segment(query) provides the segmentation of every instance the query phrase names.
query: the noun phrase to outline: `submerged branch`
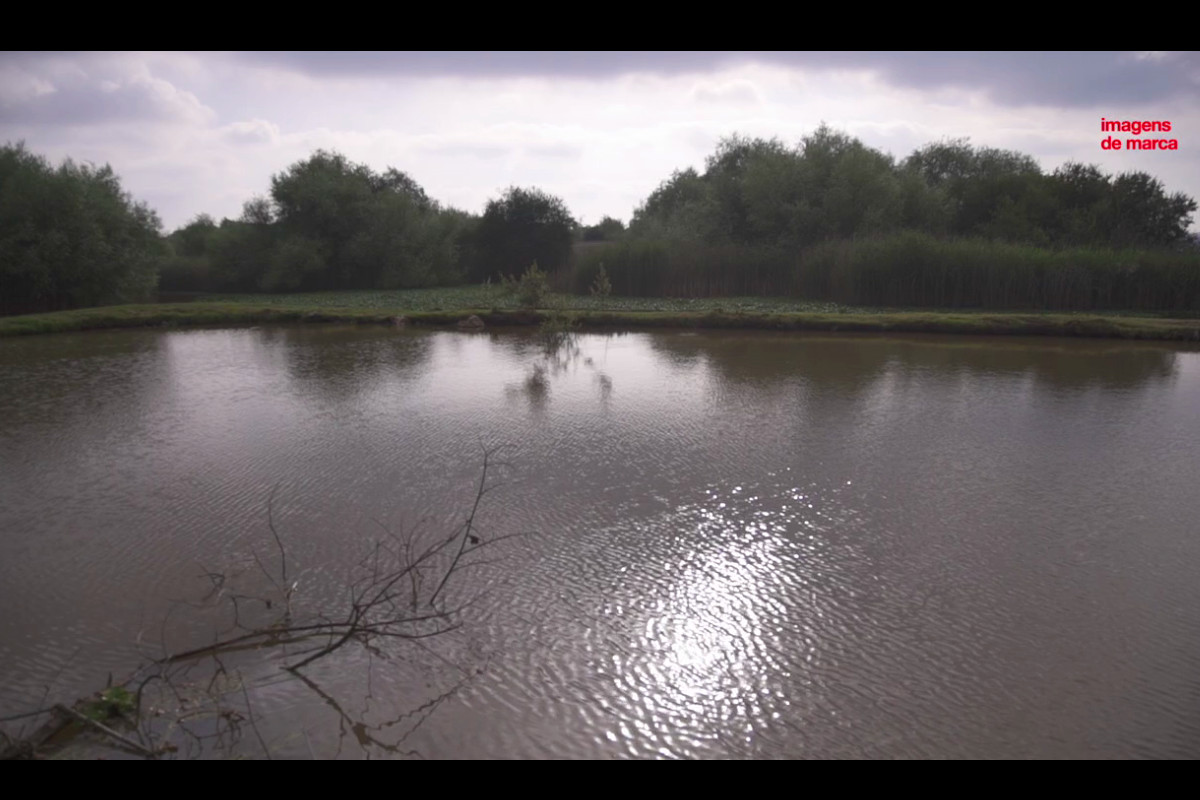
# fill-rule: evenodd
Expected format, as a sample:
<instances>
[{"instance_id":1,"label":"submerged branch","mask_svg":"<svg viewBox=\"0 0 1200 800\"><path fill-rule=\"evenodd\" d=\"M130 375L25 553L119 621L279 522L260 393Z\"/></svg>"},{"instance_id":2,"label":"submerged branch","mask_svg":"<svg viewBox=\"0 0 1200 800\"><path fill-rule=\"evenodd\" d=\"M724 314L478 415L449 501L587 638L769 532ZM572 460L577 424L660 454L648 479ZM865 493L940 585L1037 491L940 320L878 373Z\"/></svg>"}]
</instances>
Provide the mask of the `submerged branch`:
<instances>
[{"instance_id":1,"label":"submerged branch","mask_svg":"<svg viewBox=\"0 0 1200 800\"><path fill-rule=\"evenodd\" d=\"M63 704L57 704L55 709L81 723L94 729L111 738L137 753L148 758L155 758L160 754L153 750L148 749L141 744L129 738L107 726Z\"/></svg>"},{"instance_id":2,"label":"submerged branch","mask_svg":"<svg viewBox=\"0 0 1200 800\"><path fill-rule=\"evenodd\" d=\"M451 579L465 570L493 562L473 557L476 552L514 538L517 534L482 537L479 522L483 499L496 485L488 485L492 470L501 463L494 457L500 447L484 448L481 473L468 515L450 534L421 541L416 528L399 537L375 520L389 538L378 541L358 565L359 577L348 584L346 602L336 611L314 609L295 619L291 596L296 586L283 539L274 521L275 488L267 499L268 529L280 556L275 572L252 550L254 562L270 583L270 590L261 596L231 591L227 574L204 569L209 591L200 603L176 603L203 611L224 609L233 615L232 626L217 633L209 644L169 653L165 643L166 617L161 628L164 655L148 660L120 686L135 686L126 713L136 720L139 742L76 710L60 704L5 717L0 722L56 713L82 724L135 753L152 759L177 750L171 742L183 736L190 746L226 748L239 739L238 721L248 719L249 728L269 759L272 755L259 727L246 683L239 686L247 717L221 700L234 673L227 669L222 656L262 648L278 648L285 662L280 668L311 686L313 681L302 674L304 668L356 641L374 654L372 640L395 639L417 643L450 633L463 627L463 613L484 595L447 601ZM194 731L197 692L215 710L216 732ZM239 612L246 601L279 610L276 618L266 624L254 624ZM165 730L154 721L164 710L147 697L147 686L158 682L170 708ZM31 742L22 748L6 747L5 751L35 755L40 746ZM208 684L194 682L192 672L202 667ZM450 693L417 710L428 713ZM288 653L286 645L304 643L312 646ZM455 688L477 673L458 667L464 677ZM422 592L426 571L437 578Z\"/></svg>"}]
</instances>

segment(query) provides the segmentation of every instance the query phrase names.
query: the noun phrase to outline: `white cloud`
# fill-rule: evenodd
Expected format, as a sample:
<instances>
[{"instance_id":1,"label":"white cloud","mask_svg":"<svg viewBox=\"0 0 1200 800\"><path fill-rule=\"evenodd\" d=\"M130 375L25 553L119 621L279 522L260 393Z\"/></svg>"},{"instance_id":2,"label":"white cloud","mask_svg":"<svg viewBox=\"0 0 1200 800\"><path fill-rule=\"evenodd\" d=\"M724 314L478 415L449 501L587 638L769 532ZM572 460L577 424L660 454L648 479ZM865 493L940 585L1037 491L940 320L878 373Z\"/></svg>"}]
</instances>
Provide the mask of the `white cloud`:
<instances>
[{"instance_id":1,"label":"white cloud","mask_svg":"<svg viewBox=\"0 0 1200 800\"><path fill-rule=\"evenodd\" d=\"M669 72L646 71L601 77L455 75L301 74L275 63L259 66L229 54L163 54L0 55L0 141L24 139L29 148L56 160L66 156L112 164L132 194L158 208L170 229L201 212L236 217L245 198L268 191L270 176L319 148L334 149L377 170L392 165L407 172L437 199L475 212L508 185L536 186L562 196L576 216L595 221L606 214L627 219L635 206L675 169L702 166L720 138L732 134L778 138L792 145L824 121L902 159L917 146L945 138L969 137L974 144L1017 149L1034 154L1048 170L1069 159L1098 163L1107 170L1142 169L1162 177L1170 190L1200 196L1200 106L1149 101L1069 108L997 103L981 86L946 84L918 74L903 89L881 69L846 63L835 69L744 62ZM1184 151L1107 154L1099 149L1098 117L1118 114L1130 118L1171 118Z\"/></svg>"},{"instance_id":2,"label":"white cloud","mask_svg":"<svg viewBox=\"0 0 1200 800\"><path fill-rule=\"evenodd\" d=\"M234 144L257 145L274 145L280 141L280 127L270 121L259 119L234 122L219 129L224 140Z\"/></svg>"},{"instance_id":3,"label":"white cloud","mask_svg":"<svg viewBox=\"0 0 1200 800\"><path fill-rule=\"evenodd\" d=\"M744 80L735 80L722 83L704 83L696 85L691 92L692 98L701 103L741 106L755 106L763 104L763 99L757 87L752 82Z\"/></svg>"}]
</instances>

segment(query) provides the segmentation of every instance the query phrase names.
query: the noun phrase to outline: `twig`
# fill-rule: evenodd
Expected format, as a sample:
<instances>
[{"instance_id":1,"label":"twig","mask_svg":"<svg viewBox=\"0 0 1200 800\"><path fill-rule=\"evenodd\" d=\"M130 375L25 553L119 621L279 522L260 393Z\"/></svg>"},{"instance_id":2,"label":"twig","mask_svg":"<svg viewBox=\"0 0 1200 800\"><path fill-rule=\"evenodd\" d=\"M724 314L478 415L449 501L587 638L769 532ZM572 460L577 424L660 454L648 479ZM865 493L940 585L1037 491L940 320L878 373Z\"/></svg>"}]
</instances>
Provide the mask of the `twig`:
<instances>
[{"instance_id":1,"label":"twig","mask_svg":"<svg viewBox=\"0 0 1200 800\"><path fill-rule=\"evenodd\" d=\"M433 606L439 594L441 593L462 556L465 548L470 541L472 528L479 505L486 491L486 482L490 456L495 451L485 449L482 472L479 487L472 508L465 525L458 552L455 556L450 566L444 573L440 582L430 598L429 604Z\"/></svg>"},{"instance_id":2,"label":"twig","mask_svg":"<svg viewBox=\"0 0 1200 800\"><path fill-rule=\"evenodd\" d=\"M158 634L164 655L148 661L134 674L142 676L135 698L138 719L138 741L61 704L0 719L4 721L35 716L57 710L150 759L174 750L174 732L194 738L198 747L209 747L211 736L197 734L183 716L174 718L173 727L159 737L150 725L142 729L147 685L160 679L181 710L191 701L180 693L181 681L193 681L192 670L211 657L214 673L196 685L210 697L221 692L217 681L231 677L220 657L241 650L306 642L293 653L284 648L282 668L310 684L300 670L351 642L359 642L373 655L378 639L400 639L414 643L461 672L463 678L453 689L383 727L390 727L416 714L416 726L472 674L421 644L421 640L450 633L462 626L465 612L483 595L450 599L450 578L472 567L487 565L492 560L475 553L520 534L492 535L480 522L482 499L500 485L490 473L508 462L496 458L501 447L481 446L484 462L474 499L466 518L446 536L419 535L421 523L399 536L376 519L371 520L385 534L356 567L357 578L346 586L346 605L338 617L318 608L305 614L306 619L292 619L290 600L296 585L290 583L286 549L273 518L274 486L268 497L268 527L279 554L278 573L268 567L252 548L253 559L274 590L284 595L284 607L273 623L263 626L239 613L241 604L262 603L270 610L273 593L263 597L239 594L226 574L201 568L209 586L201 604L179 603L196 609L219 607L233 611L231 627L215 632L209 644L173 653L167 649L167 625L176 604L165 615ZM225 749L241 737L236 707L224 708L218 699L216 746ZM243 681L241 688L250 726L268 759L273 758L253 712L249 689ZM339 708L343 722L358 731L359 725Z\"/></svg>"},{"instance_id":3,"label":"twig","mask_svg":"<svg viewBox=\"0 0 1200 800\"><path fill-rule=\"evenodd\" d=\"M148 758L156 758L159 754L152 750L146 748L141 744L131 739L103 724L62 704L57 704L55 708L65 714L72 717L78 721L94 728L106 735L120 742L132 750Z\"/></svg>"},{"instance_id":4,"label":"twig","mask_svg":"<svg viewBox=\"0 0 1200 800\"><path fill-rule=\"evenodd\" d=\"M287 568L286 553L276 529L273 520L273 499L278 488L278 483L273 487L268 499L268 526L280 553L281 569L281 576L285 587L288 583L287 576Z\"/></svg>"},{"instance_id":5,"label":"twig","mask_svg":"<svg viewBox=\"0 0 1200 800\"><path fill-rule=\"evenodd\" d=\"M56 706L52 706L9 716L0 717L0 722L6 722L45 714L55 710Z\"/></svg>"},{"instance_id":6,"label":"twig","mask_svg":"<svg viewBox=\"0 0 1200 800\"><path fill-rule=\"evenodd\" d=\"M271 753L259 730L253 713L252 706L244 679L241 686L246 706L249 722L268 760L273 760Z\"/></svg>"}]
</instances>

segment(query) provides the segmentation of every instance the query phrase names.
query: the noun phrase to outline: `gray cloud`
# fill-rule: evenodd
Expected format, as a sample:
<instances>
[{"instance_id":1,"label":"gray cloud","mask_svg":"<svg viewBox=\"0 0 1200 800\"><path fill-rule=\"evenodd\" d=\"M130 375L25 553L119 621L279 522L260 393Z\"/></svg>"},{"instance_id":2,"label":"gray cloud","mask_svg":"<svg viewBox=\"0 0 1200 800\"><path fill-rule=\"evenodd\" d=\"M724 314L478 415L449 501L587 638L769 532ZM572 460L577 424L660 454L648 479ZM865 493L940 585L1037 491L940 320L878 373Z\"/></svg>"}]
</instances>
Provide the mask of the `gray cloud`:
<instances>
[{"instance_id":1,"label":"gray cloud","mask_svg":"<svg viewBox=\"0 0 1200 800\"><path fill-rule=\"evenodd\" d=\"M140 69L129 74L99 73L74 67L67 70L32 55L24 59L6 58L0 61L0 122L45 125L83 125L130 121L141 122L205 122L213 117L213 112L193 94Z\"/></svg>"},{"instance_id":2,"label":"gray cloud","mask_svg":"<svg viewBox=\"0 0 1200 800\"><path fill-rule=\"evenodd\" d=\"M1042 105L1076 107L1161 101L1174 97L1200 97L1200 55L1192 52L1143 57L1123 52L750 52L528 52L301 52L242 53L236 57L259 65L279 67L318 77L387 76L484 78L521 76L600 79L638 72L666 75L711 71L725 67L754 63L815 71L838 70L871 70L892 86L914 89L959 88L986 92L993 101L1004 105Z\"/></svg>"},{"instance_id":3,"label":"gray cloud","mask_svg":"<svg viewBox=\"0 0 1200 800\"><path fill-rule=\"evenodd\" d=\"M902 158L910 149L942 137L969 136L978 144L1022 149L1050 168L1069 159L1101 163L1108 172L1139 168L1162 176L1172 190L1200 196L1197 160L1190 152L1197 121L1200 56L1195 53L865 53L861 52L603 53L0 53L0 141L21 140L46 157L111 162L136 197L149 200L173 226L200 212L236 216L244 199L265 190L270 175L322 146L380 168L392 163L419 178L433 197L478 210L498 185L555 185L580 216L624 215L675 168L700 165L720 137L735 132L794 140L824 120ZM1172 118L1189 153L1101 153L1095 124L1100 116ZM498 87L486 78L535 77ZM602 187L580 195L582 185Z\"/></svg>"},{"instance_id":4,"label":"gray cloud","mask_svg":"<svg viewBox=\"0 0 1200 800\"><path fill-rule=\"evenodd\" d=\"M1174 53L1155 58L1140 58L1132 53L1108 52L1067 53L1059 52L978 53L957 52L953 53L903 53L831 54L845 66L867 66L878 71L882 78L893 85L916 89L960 88L982 90L995 102L1004 105L1053 105L1073 107L1154 102L1174 97L1197 97L1200 93L1200 57L1195 53Z\"/></svg>"},{"instance_id":5,"label":"gray cloud","mask_svg":"<svg viewBox=\"0 0 1200 800\"><path fill-rule=\"evenodd\" d=\"M314 76L406 75L416 77L554 77L601 78L640 71L674 74L691 71L712 69L714 65L739 60L738 54L723 54L698 51L686 52L560 52L538 51L447 51L427 52L367 51L274 51L269 52L239 53L238 57L261 65L281 67Z\"/></svg>"}]
</instances>

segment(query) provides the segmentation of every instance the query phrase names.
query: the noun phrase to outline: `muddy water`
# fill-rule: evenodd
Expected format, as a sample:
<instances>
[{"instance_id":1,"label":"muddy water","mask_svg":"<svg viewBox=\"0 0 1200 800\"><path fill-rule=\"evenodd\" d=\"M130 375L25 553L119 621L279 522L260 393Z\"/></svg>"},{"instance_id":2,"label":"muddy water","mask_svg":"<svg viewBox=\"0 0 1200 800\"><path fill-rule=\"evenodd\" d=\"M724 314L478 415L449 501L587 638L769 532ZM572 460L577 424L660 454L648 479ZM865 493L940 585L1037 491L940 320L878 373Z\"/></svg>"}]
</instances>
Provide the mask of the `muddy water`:
<instances>
[{"instance_id":1,"label":"muddy water","mask_svg":"<svg viewBox=\"0 0 1200 800\"><path fill-rule=\"evenodd\" d=\"M61 335L0 342L0 716L88 692L152 655L205 641L229 621L196 606L218 575L250 595L270 590L257 561L277 569L266 507L286 547L300 613L338 610L376 542L448 533L472 507L484 448L508 444L478 515L480 540L499 540L488 563L456 575L451 597L469 603L458 630L426 640L348 647L308 669L308 683L286 676L268 653L242 661L264 740L275 756L574 757L1196 757L1200 751L1200 352L1157 345L1026 339L816 337L759 333L586 335L550 360L529 333L460 333L312 327Z\"/></svg>"}]
</instances>

